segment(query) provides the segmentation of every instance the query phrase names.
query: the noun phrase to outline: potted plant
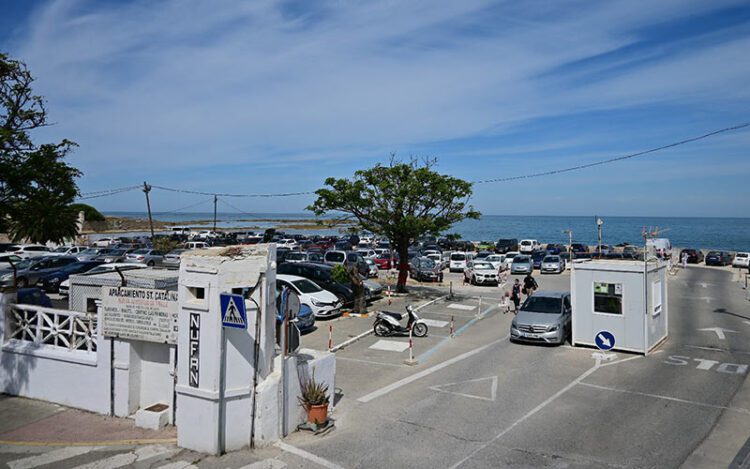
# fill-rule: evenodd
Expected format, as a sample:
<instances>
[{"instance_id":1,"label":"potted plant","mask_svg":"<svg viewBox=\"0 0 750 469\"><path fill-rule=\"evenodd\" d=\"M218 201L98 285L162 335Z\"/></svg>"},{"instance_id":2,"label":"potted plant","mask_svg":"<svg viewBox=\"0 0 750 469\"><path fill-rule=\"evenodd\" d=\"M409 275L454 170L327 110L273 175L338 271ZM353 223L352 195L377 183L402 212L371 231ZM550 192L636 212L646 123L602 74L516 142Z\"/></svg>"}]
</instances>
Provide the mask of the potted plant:
<instances>
[{"instance_id":1,"label":"potted plant","mask_svg":"<svg viewBox=\"0 0 750 469\"><path fill-rule=\"evenodd\" d=\"M307 412L307 419L309 423L317 425L323 424L327 422L327 413L329 401L328 396L328 386L323 383L316 382L313 369L312 377L301 385L301 395L298 399Z\"/></svg>"}]
</instances>

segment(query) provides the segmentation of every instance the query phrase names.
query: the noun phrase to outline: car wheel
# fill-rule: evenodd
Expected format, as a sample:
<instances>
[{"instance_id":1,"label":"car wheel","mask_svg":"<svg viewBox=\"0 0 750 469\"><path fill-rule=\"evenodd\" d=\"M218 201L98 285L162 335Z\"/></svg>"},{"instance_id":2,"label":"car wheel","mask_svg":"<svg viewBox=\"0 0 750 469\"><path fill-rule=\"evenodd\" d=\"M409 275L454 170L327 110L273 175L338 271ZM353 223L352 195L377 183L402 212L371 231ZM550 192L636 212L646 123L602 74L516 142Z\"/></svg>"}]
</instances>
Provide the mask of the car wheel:
<instances>
[{"instance_id":1,"label":"car wheel","mask_svg":"<svg viewBox=\"0 0 750 469\"><path fill-rule=\"evenodd\" d=\"M17 279L17 287L20 288L24 288L28 287L28 281L27 279L22 277L23 278Z\"/></svg>"},{"instance_id":2,"label":"car wheel","mask_svg":"<svg viewBox=\"0 0 750 469\"><path fill-rule=\"evenodd\" d=\"M152 259L152 261L147 262L147 266L152 267L156 264L155 263Z\"/></svg>"}]
</instances>

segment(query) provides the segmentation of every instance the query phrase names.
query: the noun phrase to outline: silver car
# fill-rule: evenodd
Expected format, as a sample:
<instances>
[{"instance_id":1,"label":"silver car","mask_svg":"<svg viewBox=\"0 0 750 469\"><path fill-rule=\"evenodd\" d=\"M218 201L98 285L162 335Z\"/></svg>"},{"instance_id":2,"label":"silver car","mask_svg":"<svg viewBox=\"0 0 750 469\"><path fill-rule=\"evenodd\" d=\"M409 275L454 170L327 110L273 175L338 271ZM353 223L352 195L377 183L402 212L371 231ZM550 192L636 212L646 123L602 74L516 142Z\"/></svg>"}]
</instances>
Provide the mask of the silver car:
<instances>
[{"instance_id":1,"label":"silver car","mask_svg":"<svg viewBox=\"0 0 750 469\"><path fill-rule=\"evenodd\" d=\"M561 273L566 270L566 265L565 261L558 255L549 255L544 257L541 264L540 271L542 273Z\"/></svg>"},{"instance_id":2,"label":"silver car","mask_svg":"<svg viewBox=\"0 0 750 469\"><path fill-rule=\"evenodd\" d=\"M189 250L186 249L174 249L165 255L162 262L162 265L167 268L171 268L178 269L180 265L181 258L181 254Z\"/></svg>"},{"instance_id":3,"label":"silver car","mask_svg":"<svg viewBox=\"0 0 750 469\"><path fill-rule=\"evenodd\" d=\"M164 256L160 251L148 248L136 250L126 255L124 262L129 263L144 264L148 266L162 265Z\"/></svg>"},{"instance_id":4,"label":"silver car","mask_svg":"<svg viewBox=\"0 0 750 469\"><path fill-rule=\"evenodd\" d=\"M523 274L533 272L533 263L531 257L526 255L519 255L514 257L511 266L511 274Z\"/></svg>"},{"instance_id":5,"label":"silver car","mask_svg":"<svg viewBox=\"0 0 750 469\"><path fill-rule=\"evenodd\" d=\"M511 323L510 336L510 341L518 341L557 344L563 344L570 332L572 311L570 293L566 292L550 292L540 291L527 298Z\"/></svg>"}]
</instances>

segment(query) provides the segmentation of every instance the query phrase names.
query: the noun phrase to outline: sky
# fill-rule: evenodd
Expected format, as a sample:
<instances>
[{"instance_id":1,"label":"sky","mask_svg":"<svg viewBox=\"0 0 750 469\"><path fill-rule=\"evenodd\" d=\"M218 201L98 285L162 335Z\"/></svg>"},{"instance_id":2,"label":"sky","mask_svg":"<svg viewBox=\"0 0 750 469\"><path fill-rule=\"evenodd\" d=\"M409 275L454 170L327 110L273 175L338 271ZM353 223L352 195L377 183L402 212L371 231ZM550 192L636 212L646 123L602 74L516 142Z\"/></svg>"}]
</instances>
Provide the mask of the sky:
<instances>
[{"instance_id":1,"label":"sky","mask_svg":"<svg viewBox=\"0 0 750 469\"><path fill-rule=\"evenodd\" d=\"M67 138L80 144L68 161L85 173L78 183L82 194L144 183L212 193L267 193L315 191L327 177L351 177L354 171L389 161L389 155L438 158L438 172L473 181L514 176L594 162L662 145L750 121L750 4L746 0L572 1L273 1L184 0L138 1L92 0L0 0L0 50L26 63L36 78L35 92L46 97L51 125L32 134L39 143ZM475 184L471 203L484 214L747 217L750 194L750 127L643 157L569 173L510 182ZM225 199L245 213L302 212L315 196ZM192 205L190 211L212 211L211 197L153 190L150 194L154 211L168 211ZM145 211L144 193L136 190L87 201L103 211ZM219 211L236 211L222 201Z\"/></svg>"}]
</instances>

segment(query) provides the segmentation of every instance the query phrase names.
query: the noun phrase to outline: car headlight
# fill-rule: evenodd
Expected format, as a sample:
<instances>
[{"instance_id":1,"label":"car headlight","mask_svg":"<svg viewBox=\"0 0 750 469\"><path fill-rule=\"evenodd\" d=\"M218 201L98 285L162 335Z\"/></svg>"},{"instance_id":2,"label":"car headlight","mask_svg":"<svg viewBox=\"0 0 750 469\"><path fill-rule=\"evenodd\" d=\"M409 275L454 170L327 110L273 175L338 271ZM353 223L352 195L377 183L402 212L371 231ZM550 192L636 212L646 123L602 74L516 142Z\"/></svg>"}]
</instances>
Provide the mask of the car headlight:
<instances>
[{"instance_id":1,"label":"car headlight","mask_svg":"<svg viewBox=\"0 0 750 469\"><path fill-rule=\"evenodd\" d=\"M60 282L60 279L58 277L54 277L54 278L49 279L49 283L54 284L56 284Z\"/></svg>"},{"instance_id":2,"label":"car headlight","mask_svg":"<svg viewBox=\"0 0 750 469\"><path fill-rule=\"evenodd\" d=\"M8 281L13 279L13 274L11 273L7 273L9 274L4 274L1 278L0 276L0 281Z\"/></svg>"},{"instance_id":3,"label":"car headlight","mask_svg":"<svg viewBox=\"0 0 750 469\"><path fill-rule=\"evenodd\" d=\"M312 300L311 298L311 303L315 306L319 306L317 307L323 306L323 303L313 298Z\"/></svg>"},{"instance_id":4,"label":"car headlight","mask_svg":"<svg viewBox=\"0 0 750 469\"><path fill-rule=\"evenodd\" d=\"M559 329L559 325L554 325L549 327L548 328L548 332L554 332L558 330Z\"/></svg>"}]
</instances>

